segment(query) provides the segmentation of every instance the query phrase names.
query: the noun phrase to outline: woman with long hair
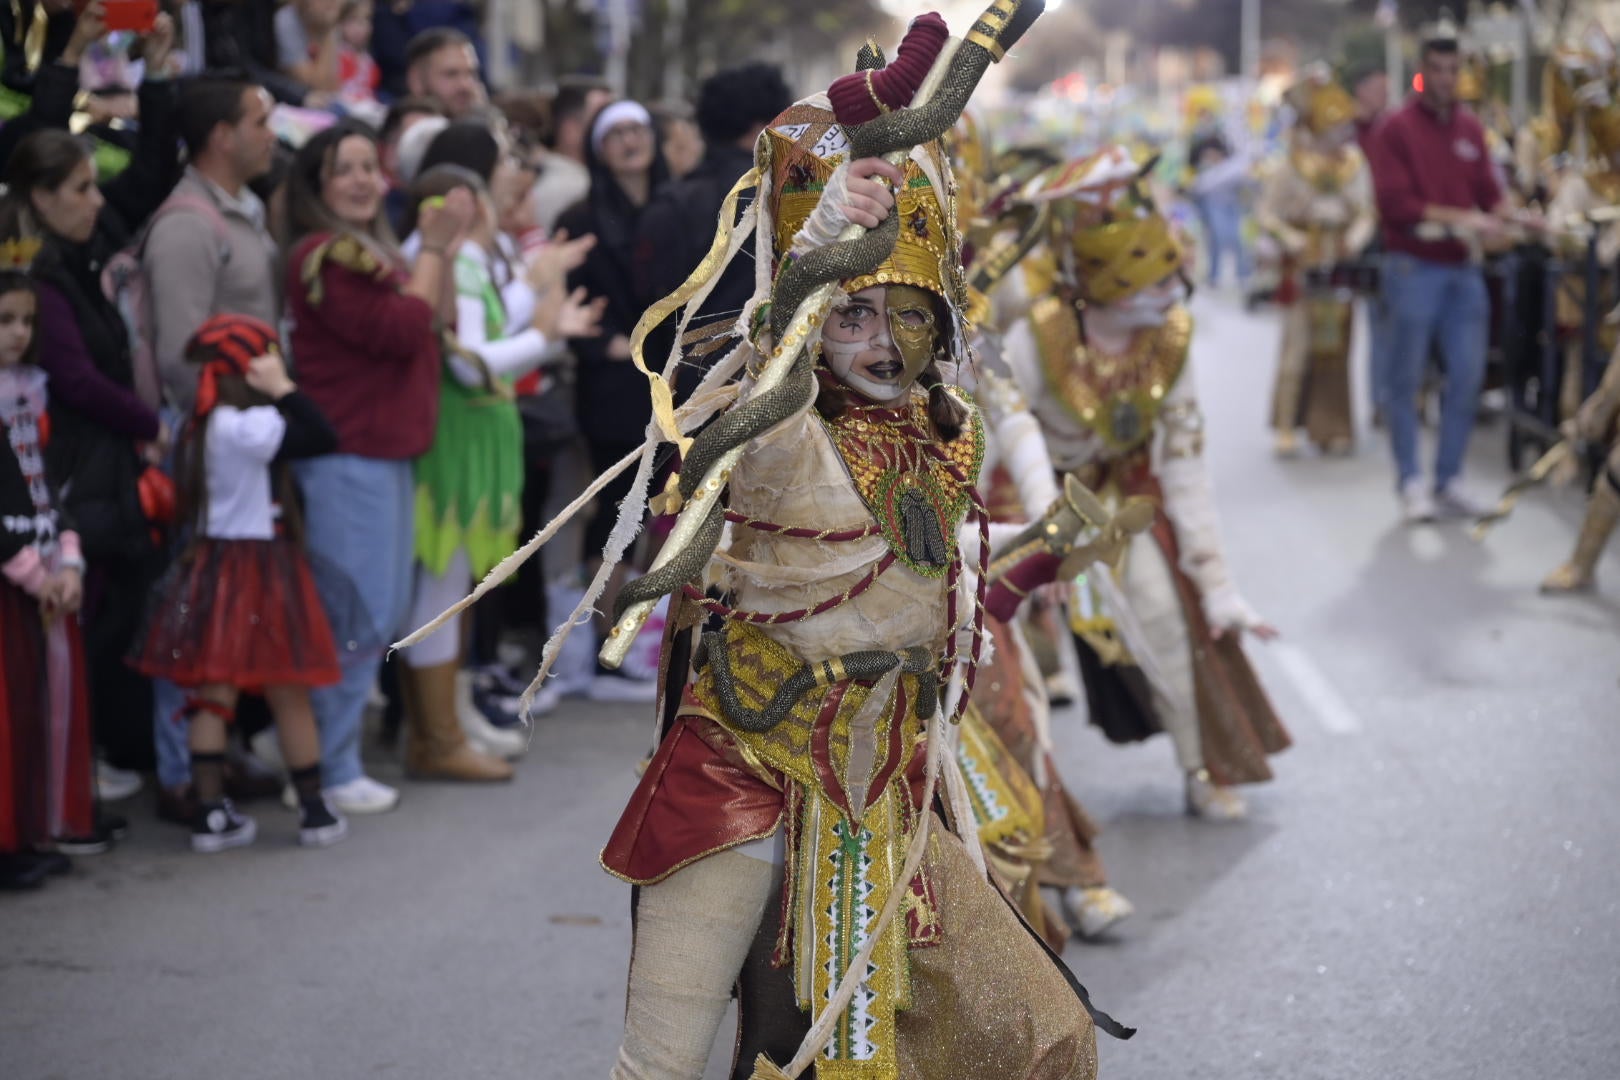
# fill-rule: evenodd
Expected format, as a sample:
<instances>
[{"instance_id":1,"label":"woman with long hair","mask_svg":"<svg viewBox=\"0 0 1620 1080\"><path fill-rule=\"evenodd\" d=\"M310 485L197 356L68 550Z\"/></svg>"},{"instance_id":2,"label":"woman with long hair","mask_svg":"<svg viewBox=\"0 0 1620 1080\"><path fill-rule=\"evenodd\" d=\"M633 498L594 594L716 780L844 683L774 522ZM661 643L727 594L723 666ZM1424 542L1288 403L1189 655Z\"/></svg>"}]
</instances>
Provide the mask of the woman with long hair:
<instances>
[{"instance_id":1,"label":"woman with long hair","mask_svg":"<svg viewBox=\"0 0 1620 1080\"><path fill-rule=\"evenodd\" d=\"M473 222L474 202L465 192L421 209L418 228L423 244L414 265L407 265L382 212L386 187L375 133L361 124L341 123L318 134L300 149L289 182L288 312L299 383L338 432L338 452L300 463L296 471L305 502L306 541L311 552L346 573L368 609L375 640L394 641L406 620L415 550L413 461L432 445L438 414L441 345L435 322L453 295L451 260ZM361 720L380 659L375 652L339 642L342 680L311 695L321 731L323 779L328 798L345 813L379 813L396 806L398 792L365 776L360 753ZM413 727L408 762L416 775L474 778L490 763L469 749L452 717L433 717Z\"/></svg>"},{"instance_id":2,"label":"woman with long hair","mask_svg":"<svg viewBox=\"0 0 1620 1080\"><path fill-rule=\"evenodd\" d=\"M53 430L46 456L46 470L63 491L63 510L75 520L88 566L83 617L96 737L114 764L142 765L151 755L151 698L148 684L122 663L138 624L146 591L162 566L142 503L143 452L155 460L168 437L157 412L159 393L156 371L137 370L125 321L102 287L102 269L167 196L179 174L174 87L161 74L173 30L166 15L147 39L149 73L140 90L141 137L129 168L103 186L99 182L92 144L63 130L39 130L20 141L4 165L5 196L0 197L0 242L26 240L41 244L31 270L38 293L37 346L40 368L47 374ZM74 846L84 852L106 850L109 829Z\"/></svg>"}]
</instances>

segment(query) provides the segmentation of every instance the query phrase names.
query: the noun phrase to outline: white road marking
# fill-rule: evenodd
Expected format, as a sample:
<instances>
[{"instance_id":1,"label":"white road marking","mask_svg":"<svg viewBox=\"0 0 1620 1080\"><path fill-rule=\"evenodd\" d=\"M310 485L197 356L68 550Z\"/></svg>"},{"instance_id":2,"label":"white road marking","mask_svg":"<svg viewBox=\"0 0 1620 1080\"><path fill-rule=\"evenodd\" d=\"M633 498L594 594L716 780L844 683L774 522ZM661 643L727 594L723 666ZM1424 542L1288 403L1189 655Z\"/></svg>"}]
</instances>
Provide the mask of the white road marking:
<instances>
[{"instance_id":1,"label":"white road marking","mask_svg":"<svg viewBox=\"0 0 1620 1080\"><path fill-rule=\"evenodd\" d=\"M1322 728L1333 734L1344 735L1359 733L1362 729L1362 723L1352 708L1314 661L1304 650L1290 643L1278 641L1271 644L1268 650L1300 695L1310 706Z\"/></svg>"}]
</instances>

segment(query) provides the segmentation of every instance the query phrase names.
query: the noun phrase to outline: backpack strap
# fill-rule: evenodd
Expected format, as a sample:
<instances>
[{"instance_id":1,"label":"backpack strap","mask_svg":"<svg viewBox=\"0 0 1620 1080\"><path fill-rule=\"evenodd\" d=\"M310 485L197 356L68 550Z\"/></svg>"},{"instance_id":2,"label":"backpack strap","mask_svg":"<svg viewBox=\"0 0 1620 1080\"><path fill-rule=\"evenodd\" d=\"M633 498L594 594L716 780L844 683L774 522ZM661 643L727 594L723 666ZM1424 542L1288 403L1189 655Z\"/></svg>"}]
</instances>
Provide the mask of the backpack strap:
<instances>
[{"instance_id":1,"label":"backpack strap","mask_svg":"<svg viewBox=\"0 0 1620 1080\"><path fill-rule=\"evenodd\" d=\"M230 260L230 249L228 229L224 216L217 205L206 195L176 189L160 206L146 226L137 246L142 260L152 231L160 220L174 213L190 211L206 219L222 254L222 265Z\"/></svg>"}]
</instances>

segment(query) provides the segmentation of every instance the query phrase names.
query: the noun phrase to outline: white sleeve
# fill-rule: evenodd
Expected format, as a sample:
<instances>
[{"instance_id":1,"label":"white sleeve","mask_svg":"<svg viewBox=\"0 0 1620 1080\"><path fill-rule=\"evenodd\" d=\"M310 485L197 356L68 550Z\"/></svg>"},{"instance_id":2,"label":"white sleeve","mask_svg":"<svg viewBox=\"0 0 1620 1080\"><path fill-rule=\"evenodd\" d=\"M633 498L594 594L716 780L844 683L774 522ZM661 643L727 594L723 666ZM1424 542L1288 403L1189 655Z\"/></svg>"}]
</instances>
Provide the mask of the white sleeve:
<instances>
[{"instance_id":1,"label":"white sleeve","mask_svg":"<svg viewBox=\"0 0 1620 1080\"><path fill-rule=\"evenodd\" d=\"M1157 473L1163 492L1165 513L1173 525L1181 552L1181 567L1198 587L1208 621L1217 630L1254 627L1262 622L1233 585L1224 556L1212 485L1203 455L1205 422L1197 401L1191 360L1166 398L1160 413L1162 433L1158 449Z\"/></svg>"},{"instance_id":2,"label":"white sleeve","mask_svg":"<svg viewBox=\"0 0 1620 1080\"><path fill-rule=\"evenodd\" d=\"M547 356L551 344L544 335L532 327L513 336L495 341L488 341L485 324L486 310L482 298L457 295L457 338L463 347L479 356L492 377L517 377L538 367ZM481 386L483 379L466 362L451 358L451 368L457 379L467 386Z\"/></svg>"},{"instance_id":3,"label":"white sleeve","mask_svg":"<svg viewBox=\"0 0 1620 1080\"><path fill-rule=\"evenodd\" d=\"M979 528L977 520L970 514L958 529L958 543L964 566L969 569L976 569L980 557ZM989 526L990 557L1026 529L1026 524L991 522Z\"/></svg>"},{"instance_id":4,"label":"white sleeve","mask_svg":"<svg viewBox=\"0 0 1620 1080\"><path fill-rule=\"evenodd\" d=\"M208 450L210 454L240 458L263 464L271 463L279 450L287 427L285 417L276 406L267 405L241 409L229 406L218 406L210 413L208 432Z\"/></svg>"},{"instance_id":5,"label":"white sleeve","mask_svg":"<svg viewBox=\"0 0 1620 1080\"><path fill-rule=\"evenodd\" d=\"M1041 427L1015 384L1005 375L984 369L979 376L979 400L987 420L988 433L998 459L1016 484L1025 515L1032 520L1039 518L1057 500L1059 493L1054 470Z\"/></svg>"},{"instance_id":6,"label":"white sleeve","mask_svg":"<svg viewBox=\"0 0 1620 1080\"><path fill-rule=\"evenodd\" d=\"M500 288L502 301L507 313L506 335L514 336L526 329L531 327L538 302L538 298L533 288L521 277L515 277Z\"/></svg>"}]
</instances>

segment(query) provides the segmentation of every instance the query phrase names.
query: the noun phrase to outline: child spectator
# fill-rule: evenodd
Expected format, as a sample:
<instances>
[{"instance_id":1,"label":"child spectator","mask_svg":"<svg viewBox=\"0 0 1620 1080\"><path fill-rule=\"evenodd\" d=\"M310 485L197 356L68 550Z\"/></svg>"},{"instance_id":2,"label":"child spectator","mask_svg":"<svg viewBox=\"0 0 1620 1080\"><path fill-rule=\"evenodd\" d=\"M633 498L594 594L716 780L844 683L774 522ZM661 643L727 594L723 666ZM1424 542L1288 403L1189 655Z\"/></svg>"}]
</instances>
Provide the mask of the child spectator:
<instances>
[{"instance_id":1,"label":"child spectator","mask_svg":"<svg viewBox=\"0 0 1620 1080\"><path fill-rule=\"evenodd\" d=\"M339 31L339 90L341 102L349 109L357 105L376 107L380 72L369 51L373 27L372 6L369 0L345 0L340 12Z\"/></svg>"},{"instance_id":2,"label":"child spectator","mask_svg":"<svg viewBox=\"0 0 1620 1080\"><path fill-rule=\"evenodd\" d=\"M180 449L182 505L196 532L190 547L154 591L146 627L133 657L137 669L189 688L191 770L199 804L191 841L193 851L210 854L252 843L257 830L253 819L237 813L224 794L226 734L242 690L261 689L272 710L300 809L300 844L325 847L344 838L347 823L328 806L321 791L320 746L308 689L340 681L337 649L292 513L289 476L273 467L277 462L333 452L338 438L315 406L288 377L273 328L247 315L216 315L205 322L187 346L186 359L201 366L195 410Z\"/></svg>"},{"instance_id":3,"label":"child spectator","mask_svg":"<svg viewBox=\"0 0 1620 1080\"><path fill-rule=\"evenodd\" d=\"M0 454L0 890L39 886L49 872L66 870L65 856L51 850L58 838L69 851L75 838L91 841L94 828L90 724L83 661L76 616L82 594L82 562L77 534L64 526L44 472L46 374L33 364L36 298L31 282L16 266L31 261L27 241L7 243L0 259L8 268L0 270L0 428L6 436ZM83 850L105 850L104 842Z\"/></svg>"}]
</instances>

